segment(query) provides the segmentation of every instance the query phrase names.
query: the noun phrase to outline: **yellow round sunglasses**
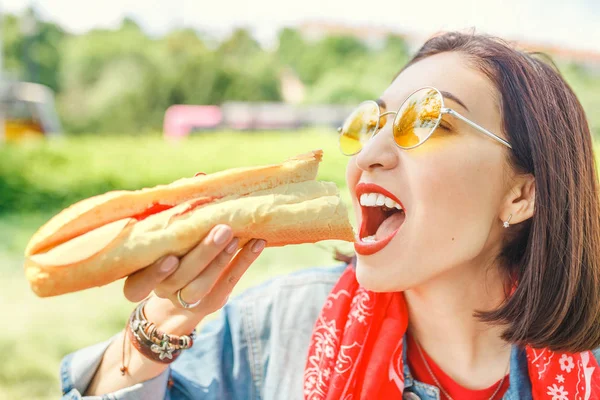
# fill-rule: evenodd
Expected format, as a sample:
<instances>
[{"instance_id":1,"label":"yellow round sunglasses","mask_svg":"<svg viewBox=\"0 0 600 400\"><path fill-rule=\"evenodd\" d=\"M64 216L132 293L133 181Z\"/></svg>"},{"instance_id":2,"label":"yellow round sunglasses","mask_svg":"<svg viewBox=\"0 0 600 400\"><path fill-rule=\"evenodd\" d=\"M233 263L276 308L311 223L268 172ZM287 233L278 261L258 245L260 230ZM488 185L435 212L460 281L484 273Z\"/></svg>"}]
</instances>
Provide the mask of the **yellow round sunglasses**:
<instances>
[{"instance_id":1,"label":"yellow round sunglasses","mask_svg":"<svg viewBox=\"0 0 600 400\"><path fill-rule=\"evenodd\" d=\"M448 114L457 118L491 138L512 149L511 145L505 140L463 116L454 110L444 106L444 98L441 92L433 87L424 87L410 94L397 111L382 112L380 104L372 100L364 101L353 111L338 130L340 134L339 141L340 149L343 154L350 156L358 153L366 142L386 123L386 115L395 114L392 131L396 145L403 149L411 149L419 146L425 142L439 125L442 119L443 114Z\"/></svg>"}]
</instances>

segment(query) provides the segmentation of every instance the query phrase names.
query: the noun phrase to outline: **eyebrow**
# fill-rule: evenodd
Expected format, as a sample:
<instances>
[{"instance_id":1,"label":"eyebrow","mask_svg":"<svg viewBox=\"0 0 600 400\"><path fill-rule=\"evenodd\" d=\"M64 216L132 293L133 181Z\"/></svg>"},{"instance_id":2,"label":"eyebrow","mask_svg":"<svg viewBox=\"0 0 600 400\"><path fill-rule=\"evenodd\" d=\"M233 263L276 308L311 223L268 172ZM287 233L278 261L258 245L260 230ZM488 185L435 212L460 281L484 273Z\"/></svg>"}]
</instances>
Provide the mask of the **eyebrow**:
<instances>
[{"instance_id":1,"label":"eyebrow","mask_svg":"<svg viewBox=\"0 0 600 400\"><path fill-rule=\"evenodd\" d=\"M456 96L449 92L445 91L440 91L443 97L447 98L453 101L462 106L465 110L470 111L466 105ZM385 109L387 109L386 104L384 100L380 98L379 98L375 100L377 104L381 107Z\"/></svg>"},{"instance_id":2,"label":"eyebrow","mask_svg":"<svg viewBox=\"0 0 600 400\"><path fill-rule=\"evenodd\" d=\"M449 92L444 91L440 91L443 96L451 100L452 100L463 107L465 110L469 111L468 107L457 97L451 93Z\"/></svg>"}]
</instances>

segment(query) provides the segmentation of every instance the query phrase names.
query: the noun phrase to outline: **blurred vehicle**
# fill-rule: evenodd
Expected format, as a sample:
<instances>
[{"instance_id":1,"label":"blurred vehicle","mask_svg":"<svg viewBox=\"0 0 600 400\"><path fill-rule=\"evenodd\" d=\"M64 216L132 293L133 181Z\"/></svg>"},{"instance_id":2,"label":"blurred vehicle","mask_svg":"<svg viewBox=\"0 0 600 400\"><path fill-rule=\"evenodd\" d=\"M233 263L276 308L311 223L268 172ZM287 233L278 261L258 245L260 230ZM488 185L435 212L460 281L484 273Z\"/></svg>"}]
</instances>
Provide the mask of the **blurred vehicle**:
<instances>
[{"instance_id":1,"label":"blurred vehicle","mask_svg":"<svg viewBox=\"0 0 600 400\"><path fill-rule=\"evenodd\" d=\"M285 103L265 102L227 102L220 106L213 105L209 106L175 105L171 106L165 114L164 123L164 136L169 139L176 139L185 137L194 132L218 129L226 129L250 131L255 130L291 130L305 127L318 126L331 128L334 133L337 127L342 124L345 117L353 110L355 106L339 105L302 105Z\"/></svg>"},{"instance_id":2,"label":"blurred vehicle","mask_svg":"<svg viewBox=\"0 0 600 400\"><path fill-rule=\"evenodd\" d=\"M207 130L216 128L222 123L222 113L220 107L216 106L188 105L173 105L167 109L164 119L163 126L165 137L171 139L175 139L189 135L192 131L199 130Z\"/></svg>"},{"instance_id":3,"label":"blurred vehicle","mask_svg":"<svg viewBox=\"0 0 600 400\"><path fill-rule=\"evenodd\" d=\"M7 82L0 86L0 121L3 125L0 130L0 142L15 142L30 138L42 138L61 134L61 128L54 104L54 92L46 86L40 84L25 82Z\"/></svg>"},{"instance_id":4,"label":"blurred vehicle","mask_svg":"<svg viewBox=\"0 0 600 400\"><path fill-rule=\"evenodd\" d=\"M293 105L284 103L250 102L228 102L223 104L222 108L224 117L224 123L225 127L236 130L292 129L301 127L303 123L300 117L299 108Z\"/></svg>"}]
</instances>

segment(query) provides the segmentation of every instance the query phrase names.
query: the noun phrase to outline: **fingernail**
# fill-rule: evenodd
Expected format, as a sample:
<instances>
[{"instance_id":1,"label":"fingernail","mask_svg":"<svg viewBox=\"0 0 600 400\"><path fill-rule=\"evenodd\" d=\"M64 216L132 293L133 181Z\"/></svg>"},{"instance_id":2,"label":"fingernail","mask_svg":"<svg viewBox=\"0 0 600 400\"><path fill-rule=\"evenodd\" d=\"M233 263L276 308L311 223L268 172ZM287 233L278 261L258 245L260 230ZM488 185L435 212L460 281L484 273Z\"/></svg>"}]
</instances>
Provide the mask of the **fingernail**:
<instances>
[{"instance_id":1,"label":"fingernail","mask_svg":"<svg viewBox=\"0 0 600 400\"><path fill-rule=\"evenodd\" d=\"M227 247L225 251L227 252L225 253L232 254L237 248L237 246L239 242L238 238L234 238Z\"/></svg>"},{"instance_id":2,"label":"fingernail","mask_svg":"<svg viewBox=\"0 0 600 400\"><path fill-rule=\"evenodd\" d=\"M224 244L229 238L231 234L231 230L229 228L225 227L220 227L216 233L213 239L214 243L218 245Z\"/></svg>"},{"instance_id":3,"label":"fingernail","mask_svg":"<svg viewBox=\"0 0 600 400\"><path fill-rule=\"evenodd\" d=\"M252 252L257 253L258 253L264 249L266 243L264 240L260 239L261 240L256 240L254 244L252 245L251 250Z\"/></svg>"},{"instance_id":4,"label":"fingernail","mask_svg":"<svg viewBox=\"0 0 600 400\"><path fill-rule=\"evenodd\" d=\"M178 258L174 256L168 256L163 262L160 268L161 272L168 272L172 270L177 266L178 262Z\"/></svg>"}]
</instances>

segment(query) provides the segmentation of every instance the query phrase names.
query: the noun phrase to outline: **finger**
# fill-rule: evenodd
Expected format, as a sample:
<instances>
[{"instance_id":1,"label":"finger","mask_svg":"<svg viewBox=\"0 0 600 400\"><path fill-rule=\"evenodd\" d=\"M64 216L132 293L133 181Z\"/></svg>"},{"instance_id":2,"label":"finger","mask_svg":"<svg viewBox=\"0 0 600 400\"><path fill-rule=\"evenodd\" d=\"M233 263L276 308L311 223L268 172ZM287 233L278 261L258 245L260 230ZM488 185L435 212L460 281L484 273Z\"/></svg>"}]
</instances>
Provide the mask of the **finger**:
<instances>
[{"instance_id":1,"label":"finger","mask_svg":"<svg viewBox=\"0 0 600 400\"><path fill-rule=\"evenodd\" d=\"M153 289L177 269L180 260L176 257L171 255L158 259L155 263L128 276L125 282L123 290L126 298L133 302L139 302L148 296Z\"/></svg>"},{"instance_id":2,"label":"finger","mask_svg":"<svg viewBox=\"0 0 600 400\"><path fill-rule=\"evenodd\" d=\"M190 251L181 259L179 268L163 282L155 293L160 294L166 297L170 295L186 285L201 273L229 243L232 238L232 229L226 225L216 225L209 233L197 246Z\"/></svg>"},{"instance_id":3,"label":"finger","mask_svg":"<svg viewBox=\"0 0 600 400\"><path fill-rule=\"evenodd\" d=\"M207 296L205 296L201 304L205 308L212 312L217 310L224 305L226 299L244 274L261 253L266 245L265 241L261 239L255 239L242 248L242 249L223 272L220 277Z\"/></svg>"},{"instance_id":4,"label":"finger","mask_svg":"<svg viewBox=\"0 0 600 400\"><path fill-rule=\"evenodd\" d=\"M239 240L235 237L226 248L193 280L184 287L181 291L181 297L188 303L193 303L203 298L208 293L215 284L222 273L234 256Z\"/></svg>"}]
</instances>

